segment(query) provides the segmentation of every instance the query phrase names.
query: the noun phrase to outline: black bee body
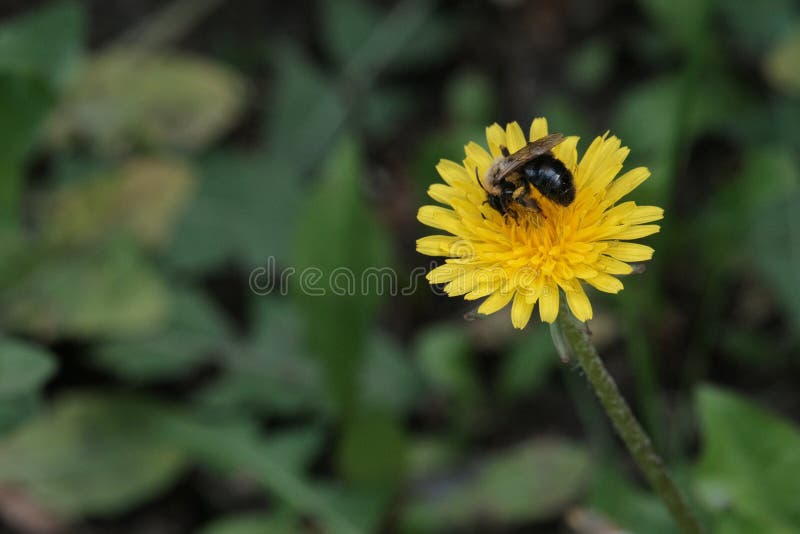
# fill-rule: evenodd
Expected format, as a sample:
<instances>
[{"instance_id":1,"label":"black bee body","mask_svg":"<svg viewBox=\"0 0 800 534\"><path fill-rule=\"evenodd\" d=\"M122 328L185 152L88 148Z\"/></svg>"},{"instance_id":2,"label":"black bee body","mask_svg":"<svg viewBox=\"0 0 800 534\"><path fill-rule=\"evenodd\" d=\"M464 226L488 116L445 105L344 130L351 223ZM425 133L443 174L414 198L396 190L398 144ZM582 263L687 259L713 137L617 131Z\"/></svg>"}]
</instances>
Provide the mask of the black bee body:
<instances>
[{"instance_id":1,"label":"black bee body","mask_svg":"<svg viewBox=\"0 0 800 534\"><path fill-rule=\"evenodd\" d=\"M531 187L535 187L544 197L561 206L567 206L574 201L576 192L572 174L561 161L554 157L550 150L564 140L563 134L551 134L531 142L512 154L504 145L500 147L502 157L495 160L483 175L479 175L477 167L475 169L476 178L487 194L487 203L494 209L504 215L510 214L516 218L517 210L511 210L514 203L531 210L542 213L538 203L531 195Z\"/></svg>"},{"instance_id":2,"label":"black bee body","mask_svg":"<svg viewBox=\"0 0 800 534\"><path fill-rule=\"evenodd\" d=\"M535 158L522 167L520 172L522 180L536 188L543 196L560 205L567 206L574 201L576 193L572 174L561 161L548 153Z\"/></svg>"}]
</instances>

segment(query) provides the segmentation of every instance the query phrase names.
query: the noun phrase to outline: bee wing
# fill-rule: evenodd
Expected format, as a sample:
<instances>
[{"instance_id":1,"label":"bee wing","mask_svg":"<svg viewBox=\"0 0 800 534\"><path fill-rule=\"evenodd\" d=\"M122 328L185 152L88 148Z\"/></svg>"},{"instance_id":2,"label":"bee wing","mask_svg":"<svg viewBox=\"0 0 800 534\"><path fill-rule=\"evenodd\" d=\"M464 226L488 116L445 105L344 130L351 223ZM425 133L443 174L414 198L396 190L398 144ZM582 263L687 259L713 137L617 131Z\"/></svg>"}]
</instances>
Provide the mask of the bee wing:
<instances>
[{"instance_id":1,"label":"bee wing","mask_svg":"<svg viewBox=\"0 0 800 534\"><path fill-rule=\"evenodd\" d=\"M534 158L547 153L554 147L563 141L564 137L561 133L554 133L529 143L524 147L518 151L506 157L498 163L499 170L497 177L503 177L515 171Z\"/></svg>"}]
</instances>

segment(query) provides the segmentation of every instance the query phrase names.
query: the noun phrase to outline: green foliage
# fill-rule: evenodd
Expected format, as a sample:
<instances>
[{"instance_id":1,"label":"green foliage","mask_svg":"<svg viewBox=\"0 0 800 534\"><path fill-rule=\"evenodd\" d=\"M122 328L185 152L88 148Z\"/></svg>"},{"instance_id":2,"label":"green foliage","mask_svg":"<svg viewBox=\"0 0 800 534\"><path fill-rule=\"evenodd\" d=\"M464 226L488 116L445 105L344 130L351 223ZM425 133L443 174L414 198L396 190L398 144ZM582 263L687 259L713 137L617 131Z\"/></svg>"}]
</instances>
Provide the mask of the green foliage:
<instances>
[{"instance_id":1,"label":"green foliage","mask_svg":"<svg viewBox=\"0 0 800 534\"><path fill-rule=\"evenodd\" d=\"M449 527L472 524L477 520L500 525L549 518L563 509L564 505L577 497L587 479L589 464L588 456L581 447L564 440L549 438L520 444L510 450L488 456L477 465L445 476L442 480L421 484L411 503L404 519L405 532L437 532Z\"/></svg>"},{"instance_id":2,"label":"green foliage","mask_svg":"<svg viewBox=\"0 0 800 534\"><path fill-rule=\"evenodd\" d=\"M415 342L415 351L420 372L423 377L433 389L444 393L465 406L476 401L480 391L474 372L471 368L469 357L469 343L462 328L454 325L438 325L421 332Z\"/></svg>"},{"instance_id":3,"label":"green foliage","mask_svg":"<svg viewBox=\"0 0 800 534\"><path fill-rule=\"evenodd\" d=\"M777 44L768 56L764 67L768 78L776 88L790 94L796 95L800 94L800 75L796 66L800 63L800 28L795 28L792 32Z\"/></svg>"},{"instance_id":4,"label":"green foliage","mask_svg":"<svg viewBox=\"0 0 800 534\"><path fill-rule=\"evenodd\" d=\"M172 35L172 48L139 48L109 31L130 33L125 20L71 1L54 1L0 23L0 482L6 528L37 531L7 509L18 500L70 530L137 528L143 504L159 529L175 492L201 507L190 527L204 533L562 530L583 510L629 532L674 533L667 511L622 461L610 455L618 446L579 374L565 366L567 391L551 370L560 365L545 325L511 335L506 315L471 325L445 321L467 310L419 288L414 296L379 294L375 286L390 266L400 279L423 260L412 251L419 230L413 216L441 158L462 161L464 143L483 138L487 124L547 115L552 130L582 136L581 150L607 128L632 150L626 166L646 165L654 175L631 197L668 208L653 267L641 280L627 279L621 307L595 306L597 339L613 373L653 433L713 533L792 532L798 523L798 428L729 393L705 385L698 390L698 418L687 409L690 385L711 375L742 384L791 411L800 318L798 280L800 106L798 95L798 8L792 1L728 2L644 0L613 9L549 10L534 4L321 0L313 18L289 3L265 19L223 7L202 22L191 11L215 2L167 4L161 14L126 8L145 35ZM256 296L247 285L255 267L275 267L275 292ZM290 268L288 296L278 290L284 268ZM668 385L670 410L660 410L661 391ZM700 459L695 458L694 428L701 436ZM550 435L568 434L587 443L574 443Z\"/></svg>"},{"instance_id":5,"label":"green foliage","mask_svg":"<svg viewBox=\"0 0 800 534\"><path fill-rule=\"evenodd\" d=\"M507 356L500 373L498 386L501 394L509 398L533 394L545 383L549 375L559 363L559 359L548 331L544 328L538 328L527 333L512 349Z\"/></svg>"},{"instance_id":6,"label":"green foliage","mask_svg":"<svg viewBox=\"0 0 800 534\"><path fill-rule=\"evenodd\" d=\"M297 228L295 262L299 273L314 276L305 276L296 282L295 295L306 319L310 347L321 357L330 388L339 409L345 412L352 408L357 374L362 365L367 334L378 302L377 290L364 292L360 286L368 281L363 274L369 269L388 265L387 237L362 199L363 189L359 179L362 175L363 163L360 148L353 140L343 140L334 151L323 174L323 179L312 194L307 198L303 216Z\"/></svg>"},{"instance_id":7,"label":"green foliage","mask_svg":"<svg viewBox=\"0 0 800 534\"><path fill-rule=\"evenodd\" d=\"M37 251L33 251L32 265L22 277L0 294L0 322L10 330L32 334L44 337L109 335L126 336L155 329L167 315L170 297L161 276L143 258L137 248L128 241L115 240L103 248L84 250L65 250L42 256Z\"/></svg>"},{"instance_id":8,"label":"green foliage","mask_svg":"<svg viewBox=\"0 0 800 534\"><path fill-rule=\"evenodd\" d=\"M100 344L94 356L96 364L128 380L138 382L157 381L180 376L192 372L194 367L209 359L216 352L227 348L226 344L231 336L230 330L224 319L208 298L196 291L182 290L175 293L169 312L169 317L160 328L144 335L126 339L113 339Z\"/></svg>"},{"instance_id":9,"label":"green foliage","mask_svg":"<svg viewBox=\"0 0 800 534\"><path fill-rule=\"evenodd\" d=\"M318 362L312 357L307 346L303 322L296 309L284 300L274 300L265 297L254 305L253 335L222 348L224 371L219 378L200 391L198 401L209 409L226 413L267 413L292 414L315 408L325 411L326 391ZM220 337L215 339L219 347Z\"/></svg>"},{"instance_id":10,"label":"green foliage","mask_svg":"<svg viewBox=\"0 0 800 534\"><path fill-rule=\"evenodd\" d=\"M0 26L0 72L6 73L47 82L52 88L61 88L73 78L82 58L86 29L85 16L81 4L72 0L67 0L52 3L42 8L13 19Z\"/></svg>"},{"instance_id":11,"label":"green foliage","mask_svg":"<svg viewBox=\"0 0 800 534\"><path fill-rule=\"evenodd\" d=\"M715 387L705 386L697 394L698 409L703 429L703 453L698 466L697 481L699 494L711 509L717 512L727 527L720 532L742 532L744 524L756 527L753 531L790 532L800 523L800 506L796 497L800 492L800 482L795 475L800 467L800 431L793 425L767 412L734 394ZM734 522L732 518L744 522L736 529L730 528Z\"/></svg>"},{"instance_id":12,"label":"green foliage","mask_svg":"<svg viewBox=\"0 0 800 534\"><path fill-rule=\"evenodd\" d=\"M271 514L254 512L252 513L242 513L226 517L215 521L202 530L200 534L266 534L298 531L298 521L294 514L277 512Z\"/></svg>"},{"instance_id":13,"label":"green foliage","mask_svg":"<svg viewBox=\"0 0 800 534\"><path fill-rule=\"evenodd\" d=\"M128 399L81 394L62 398L42 417L20 428L0 442L0 482L12 485L56 514L75 518L85 514L106 515L120 512L153 497L170 485L181 472L186 458L179 450L160 439L160 409L144 399Z\"/></svg>"},{"instance_id":14,"label":"green foliage","mask_svg":"<svg viewBox=\"0 0 800 534\"><path fill-rule=\"evenodd\" d=\"M76 139L89 143L100 152L122 153L138 146L166 146L181 149L198 149L206 146L227 130L237 117L242 107L245 85L238 75L224 66L202 59L174 53L152 54L136 50L114 49L93 58L86 66L78 83L68 93L50 122L49 137L56 146L64 147Z\"/></svg>"},{"instance_id":15,"label":"green foliage","mask_svg":"<svg viewBox=\"0 0 800 534\"><path fill-rule=\"evenodd\" d=\"M796 215L800 206L800 189L795 187L791 193L764 207L755 220L750 239L754 263L765 276L767 280L793 320L795 329L800 328L800 287L797 283L797 274L800 269L800 227Z\"/></svg>"},{"instance_id":16,"label":"green foliage","mask_svg":"<svg viewBox=\"0 0 800 534\"><path fill-rule=\"evenodd\" d=\"M28 343L6 338L0 340L0 399L8 400L10 398L17 397L39 390L44 384L56 372L56 364L52 355L47 351Z\"/></svg>"}]
</instances>

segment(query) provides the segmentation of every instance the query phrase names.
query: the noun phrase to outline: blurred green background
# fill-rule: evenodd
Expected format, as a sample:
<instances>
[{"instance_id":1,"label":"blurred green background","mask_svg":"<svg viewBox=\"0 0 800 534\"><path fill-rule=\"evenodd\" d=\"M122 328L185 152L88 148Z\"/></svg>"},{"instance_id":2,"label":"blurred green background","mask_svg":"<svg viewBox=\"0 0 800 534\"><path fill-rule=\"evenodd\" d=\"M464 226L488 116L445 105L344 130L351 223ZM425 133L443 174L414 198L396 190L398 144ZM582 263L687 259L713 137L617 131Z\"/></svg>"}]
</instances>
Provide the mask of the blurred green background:
<instances>
[{"instance_id":1,"label":"blurred green background","mask_svg":"<svg viewBox=\"0 0 800 534\"><path fill-rule=\"evenodd\" d=\"M308 296L292 277L286 291L260 295L249 287L251 273L274 259L276 269L392 267L402 287L429 262L413 250L415 239L430 232L414 220L440 157L461 160L466 141L481 141L486 124L548 116L552 130L582 136L581 146L609 128L633 149L627 165L647 165L654 176L632 196L667 209L661 233L647 240L657 251L645 274L629 278L618 296L591 295L597 314L591 325L600 353L712 533L800 533L800 5L792 0L432 1L89 0L48 2L4 0L0 16L0 531L46 533L484 532L671 533L676 529L628 459L574 364L560 365L545 324L513 332L506 311L476 322L463 321L469 303L437 295L423 283L404 295Z\"/></svg>"}]
</instances>

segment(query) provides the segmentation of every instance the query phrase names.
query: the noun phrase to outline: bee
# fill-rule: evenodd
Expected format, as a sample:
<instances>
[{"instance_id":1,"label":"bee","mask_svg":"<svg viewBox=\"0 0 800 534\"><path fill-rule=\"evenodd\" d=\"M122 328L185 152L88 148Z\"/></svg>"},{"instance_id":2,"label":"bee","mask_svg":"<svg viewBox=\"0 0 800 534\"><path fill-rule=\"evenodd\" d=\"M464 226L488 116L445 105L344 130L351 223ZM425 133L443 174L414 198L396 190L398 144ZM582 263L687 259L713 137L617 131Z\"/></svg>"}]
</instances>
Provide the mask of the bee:
<instances>
[{"instance_id":1,"label":"bee","mask_svg":"<svg viewBox=\"0 0 800 534\"><path fill-rule=\"evenodd\" d=\"M510 213L515 216L511 208L515 203L531 210L542 213L538 203L531 195L530 186L534 187L545 197L562 206L568 206L574 201L576 193L572 174L563 163L552 154L551 150L564 140L563 134L555 133L529 143L518 151L511 154L505 146L500 147L503 157L492 164L483 177L479 177L476 168L476 178L487 194L487 203L498 212L505 215Z\"/></svg>"}]
</instances>

